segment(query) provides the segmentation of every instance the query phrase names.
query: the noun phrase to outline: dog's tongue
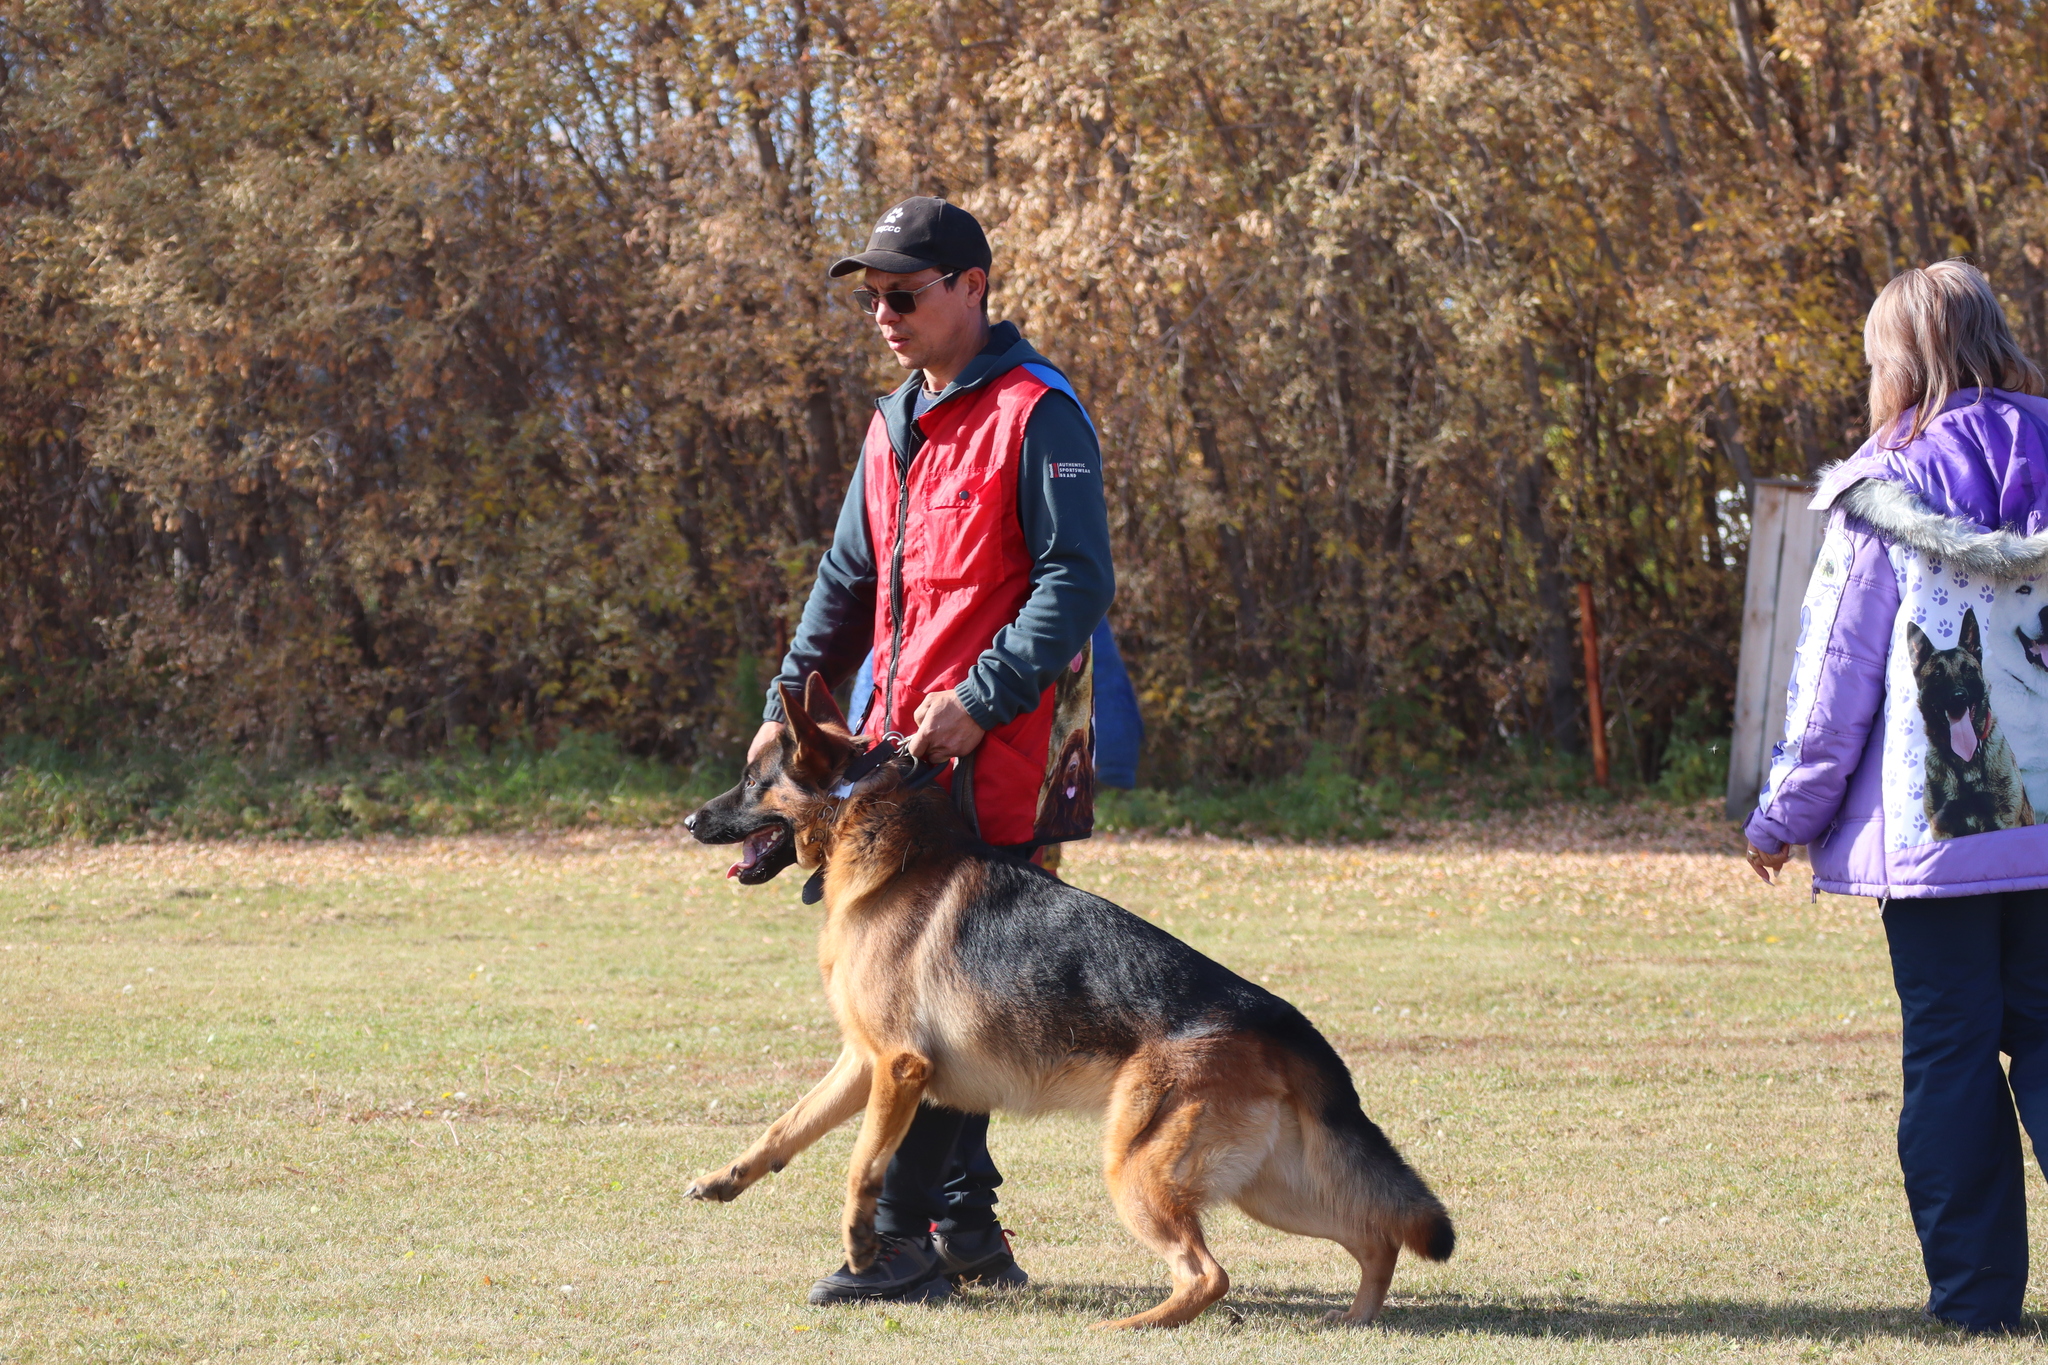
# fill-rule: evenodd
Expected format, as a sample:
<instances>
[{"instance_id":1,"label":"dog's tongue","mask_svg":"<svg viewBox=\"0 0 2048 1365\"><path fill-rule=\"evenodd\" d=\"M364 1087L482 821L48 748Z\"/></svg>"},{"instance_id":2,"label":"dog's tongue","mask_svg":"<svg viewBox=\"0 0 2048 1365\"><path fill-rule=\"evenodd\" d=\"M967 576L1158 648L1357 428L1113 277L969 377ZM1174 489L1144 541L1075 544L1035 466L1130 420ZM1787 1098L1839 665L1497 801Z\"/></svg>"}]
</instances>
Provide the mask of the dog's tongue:
<instances>
[{"instance_id":1,"label":"dog's tongue","mask_svg":"<svg viewBox=\"0 0 2048 1365\"><path fill-rule=\"evenodd\" d=\"M1972 721L1970 711L1966 709L1959 716L1951 717L1949 732L1950 747L1960 761L1967 763L1971 761L1977 748L1978 740Z\"/></svg>"},{"instance_id":2,"label":"dog's tongue","mask_svg":"<svg viewBox=\"0 0 2048 1365\"><path fill-rule=\"evenodd\" d=\"M771 825L748 835L742 843L742 859L730 867L727 874L729 879L737 876L756 865L778 838L780 831L778 827Z\"/></svg>"}]
</instances>

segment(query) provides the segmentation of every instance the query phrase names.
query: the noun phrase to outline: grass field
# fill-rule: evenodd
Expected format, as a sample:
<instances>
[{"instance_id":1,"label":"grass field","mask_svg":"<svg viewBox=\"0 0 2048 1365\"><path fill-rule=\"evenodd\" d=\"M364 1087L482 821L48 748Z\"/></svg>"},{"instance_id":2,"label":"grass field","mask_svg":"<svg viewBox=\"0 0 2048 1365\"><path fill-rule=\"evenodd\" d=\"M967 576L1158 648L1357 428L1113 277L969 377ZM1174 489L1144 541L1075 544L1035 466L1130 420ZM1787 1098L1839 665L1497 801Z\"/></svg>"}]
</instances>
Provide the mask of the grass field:
<instances>
[{"instance_id":1,"label":"grass field","mask_svg":"<svg viewBox=\"0 0 2048 1365\"><path fill-rule=\"evenodd\" d=\"M2039 1341L1969 1341L1918 1320L1923 1288L1891 1146L1897 1100L1896 1013L1872 906L1754 882L1718 825L1622 812L1416 831L1364 848L1254 847L1205 841L1102 841L1070 854L1069 878L1134 908L1301 1005L1353 1063L1367 1108L1443 1195L1460 1226L1459 1255L1442 1267L1404 1260L1382 1326L1362 1332L1320 1328L1319 1314L1348 1302L1357 1275L1343 1252L1216 1213L1211 1238L1235 1283L1225 1305L1177 1336L1103 1337L1086 1324L1155 1301L1165 1273L1116 1223L1097 1176L1091 1123L995 1121L1006 1217L1034 1287L937 1308L807 1309L802 1292L839 1258L834 1233L847 1129L729 1207L681 1200L689 1174L734 1152L823 1069L836 1047L810 958L815 922L792 876L752 891L722 880L724 857L665 836L614 832L351 842L66 846L0 856L0 1355L9 1361L244 1360L1140 1361L1969 1360L2033 1357Z\"/></svg>"}]
</instances>

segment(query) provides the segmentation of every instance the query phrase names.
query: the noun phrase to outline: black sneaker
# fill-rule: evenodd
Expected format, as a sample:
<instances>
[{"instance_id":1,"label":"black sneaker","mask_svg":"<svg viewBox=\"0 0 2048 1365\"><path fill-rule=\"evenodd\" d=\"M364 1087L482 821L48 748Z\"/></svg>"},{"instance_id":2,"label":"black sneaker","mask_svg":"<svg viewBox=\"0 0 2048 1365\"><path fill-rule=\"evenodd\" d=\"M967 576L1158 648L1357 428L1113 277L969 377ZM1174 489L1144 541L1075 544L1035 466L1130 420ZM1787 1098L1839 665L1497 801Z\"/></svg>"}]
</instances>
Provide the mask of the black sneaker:
<instances>
[{"instance_id":1,"label":"black sneaker","mask_svg":"<svg viewBox=\"0 0 2048 1365\"><path fill-rule=\"evenodd\" d=\"M877 1257L866 1271L855 1273L843 1264L838 1270L814 1283L807 1300L817 1306L865 1301L930 1302L944 1299L952 1294L939 1255L928 1237L883 1237Z\"/></svg>"},{"instance_id":2,"label":"black sneaker","mask_svg":"<svg viewBox=\"0 0 2048 1365\"><path fill-rule=\"evenodd\" d=\"M1010 1248L1008 1232L999 1226L982 1230L934 1233L933 1240L943 1273L957 1287L971 1285L994 1288L1020 1288L1029 1283L1029 1275L1015 1262Z\"/></svg>"}]
</instances>

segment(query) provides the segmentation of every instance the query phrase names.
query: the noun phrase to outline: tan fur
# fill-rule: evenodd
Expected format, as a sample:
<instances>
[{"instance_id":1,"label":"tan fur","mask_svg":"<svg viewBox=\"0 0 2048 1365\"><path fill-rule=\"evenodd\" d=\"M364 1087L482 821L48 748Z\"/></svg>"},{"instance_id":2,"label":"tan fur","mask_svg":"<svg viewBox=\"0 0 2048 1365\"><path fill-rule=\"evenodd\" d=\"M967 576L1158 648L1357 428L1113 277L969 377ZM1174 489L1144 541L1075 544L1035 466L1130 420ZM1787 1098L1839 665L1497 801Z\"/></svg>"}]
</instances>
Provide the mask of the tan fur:
<instances>
[{"instance_id":1,"label":"tan fur","mask_svg":"<svg viewBox=\"0 0 2048 1365\"><path fill-rule=\"evenodd\" d=\"M984 865L960 852L945 797L935 791L855 793L837 805L821 796L820 752L848 742L843 729L797 723L796 781L777 782L766 801L794 825L799 863L826 869L819 957L827 996L845 1045L829 1074L734 1162L700 1176L690 1195L727 1201L863 1107L866 1115L849 1167L843 1229L849 1266L863 1270L875 1256L874 1207L884 1172L922 1099L972 1112L1078 1111L1103 1117L1105 1178L1121 1218L1170 1265L1174 1289L1158 1307L1100 1327L1177 1327L1223 1296L1231 1282L1205 1243L1199 1214L1226 1199L1276 1229L1339 1241L1361 1265L1361 1283L1350 1310L1329 1315L1336 1322L1367 1323L1380 1311L1401 1245L1423 1253L1441 1208L1430 1195L1374 1187L1336 1148L1338 1138L1323 1125L1321 1084L1305 1062L1269 1039L1238 1033L1156 1039L1124 1057L1072 1056L1020 1062L1015 1049L996 1046L1005 1037L1004 1005L969 982L951 951L958 925L985 887Z\"/></svg>"}]
</instances>

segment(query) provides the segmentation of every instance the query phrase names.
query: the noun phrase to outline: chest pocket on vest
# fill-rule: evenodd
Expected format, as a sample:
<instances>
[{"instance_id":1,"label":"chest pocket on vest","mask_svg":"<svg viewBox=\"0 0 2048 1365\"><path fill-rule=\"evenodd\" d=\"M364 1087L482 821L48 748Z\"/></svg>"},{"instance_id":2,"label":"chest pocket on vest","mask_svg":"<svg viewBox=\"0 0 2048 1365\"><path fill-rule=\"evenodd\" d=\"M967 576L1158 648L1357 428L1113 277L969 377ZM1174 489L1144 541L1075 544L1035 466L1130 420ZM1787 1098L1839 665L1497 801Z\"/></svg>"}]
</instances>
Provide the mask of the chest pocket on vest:
<instances>
[{"instance_id":1,"label":"chest pocket on vest","mask_svg":"<svg viewBox=\"0 0 2048 1365\"><path fill-rule=\"evenodd\" d=\"M953 470L933 479L926 491L924 510L925 576L935 587L954 587L995 581L1002 573L1001 551L1006 501L999 469L983 467Z\"/></svg>"}]
</instances>

